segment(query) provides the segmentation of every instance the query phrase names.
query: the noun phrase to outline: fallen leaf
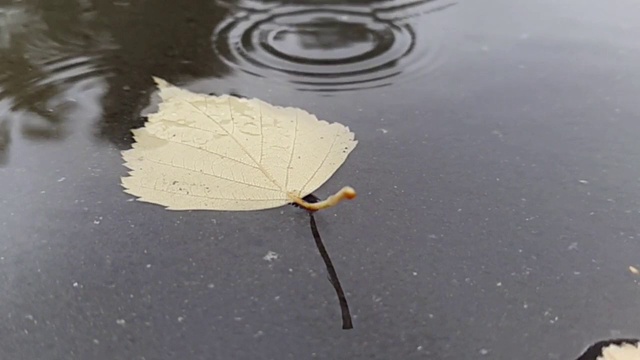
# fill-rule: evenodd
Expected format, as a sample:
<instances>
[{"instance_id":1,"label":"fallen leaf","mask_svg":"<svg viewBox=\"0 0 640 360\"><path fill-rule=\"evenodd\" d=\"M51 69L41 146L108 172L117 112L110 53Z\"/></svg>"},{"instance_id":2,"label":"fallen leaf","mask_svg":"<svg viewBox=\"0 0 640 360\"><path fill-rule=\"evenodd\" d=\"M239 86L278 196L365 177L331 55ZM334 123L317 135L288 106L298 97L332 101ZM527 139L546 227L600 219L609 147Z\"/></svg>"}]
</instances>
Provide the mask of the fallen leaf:
<instances>
[{"instance_id":1,"label":"fallen leaf","mask_svg":"<svg viewBox=\"0 0 640 360\"><path fill-rule=\"evenodd\" d=\"M603 355L598 357L598 360L636 360L640 359L640 343L632 344L626 343L618 345L612 345L603 349L602 354Z\"/></svg>"},{"instance_id":2,"label":"fallen leaf","mask_svg":"<svg viewBox=\"0 0 640 360\"><path fill-rule=\"evenodd\" d=\"M162 101L157 112L149 115L144 126L133 131L135 141L131 149L123 151L125 166L131 170L122 180L124 191L138 197L139 201L163 205L171 210L230 210L241 211L267 209L295 203L311 210L332 206L341 200L355 197L355 191L348 186L318 205L308 204L302 199L317 189L331 177L344 162L357 143L349 128L339 123L328 123L301 109L275 106L258 99L245 99L227 95L215 96L195 93L174 86L159 78L154 78Z\"/></svg>"},{"instance_id":3,"label":"fallen leaf","mask_svg":"<svg viewBox=\"0 0 640 360\"><path fill-rule=\"evenodd\" d=\"M638 339L628 338L619 338L617 339L610 339L596 342L596 343L588 347L576 360L636 360L640 359L640 342Z\"/></svg>"}]
</instances>

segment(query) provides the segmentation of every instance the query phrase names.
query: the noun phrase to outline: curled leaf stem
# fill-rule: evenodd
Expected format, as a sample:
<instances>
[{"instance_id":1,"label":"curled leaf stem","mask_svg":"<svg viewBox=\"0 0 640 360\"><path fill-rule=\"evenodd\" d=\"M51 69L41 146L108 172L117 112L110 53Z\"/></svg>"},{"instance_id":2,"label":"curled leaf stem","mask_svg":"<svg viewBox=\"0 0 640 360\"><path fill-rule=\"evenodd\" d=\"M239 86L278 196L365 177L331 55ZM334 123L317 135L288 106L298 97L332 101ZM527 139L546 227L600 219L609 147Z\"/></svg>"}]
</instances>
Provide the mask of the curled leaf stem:
<instances>
[{"instance_id":1,"label":"curled leaf stem","mask_svg":"<svg viewBox=\"0 0 640 360\"><path fill-rule=\"evenodd\" d=\"M350 200L355 198L357 195L356 191L352 187L346 186L339 191L335 194L330 196L326 199L321 201L315 202L308 202L302 198L293 194L294 193L289 193L290 199L297 205L311 212L313 212L324 209L332 207L336 205L340 202L346 199Z\"/></svg>"}]
</instances>

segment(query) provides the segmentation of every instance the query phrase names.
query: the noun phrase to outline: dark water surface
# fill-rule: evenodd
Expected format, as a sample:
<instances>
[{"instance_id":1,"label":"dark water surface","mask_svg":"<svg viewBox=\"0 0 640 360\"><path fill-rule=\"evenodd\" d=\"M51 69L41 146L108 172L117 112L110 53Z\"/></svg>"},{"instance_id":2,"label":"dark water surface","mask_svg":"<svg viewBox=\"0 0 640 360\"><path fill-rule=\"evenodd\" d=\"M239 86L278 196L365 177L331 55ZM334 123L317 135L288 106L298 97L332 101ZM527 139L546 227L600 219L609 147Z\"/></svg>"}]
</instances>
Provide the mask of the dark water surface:
<instances>
[{"instance_id":1,"label":"dark water surface","mask_svg":"<svg viewBox=\"0 0 640 360\"><path fill-rule=\"evenodd\" d=\"M603 338L640 336L640 278L628 269L640 266L640 8L638 1L403 1L242 1L26 0L0 3L0 359L574 359L588 345ZM296 106L351 127L360 143L341 170L315 194L324 197L346 184L359 190L359 199L318 214L318 224L350 302L355 330L341 331L338 304L310 234L306 214L292 207L247 213L174 212L134 201L120 189L119 178L126 173L119 152L131 146L130 128L140 126L154 90L151 76L158 76L195 91L258 97L275 104Z\"/></svg>"}]
</instances>

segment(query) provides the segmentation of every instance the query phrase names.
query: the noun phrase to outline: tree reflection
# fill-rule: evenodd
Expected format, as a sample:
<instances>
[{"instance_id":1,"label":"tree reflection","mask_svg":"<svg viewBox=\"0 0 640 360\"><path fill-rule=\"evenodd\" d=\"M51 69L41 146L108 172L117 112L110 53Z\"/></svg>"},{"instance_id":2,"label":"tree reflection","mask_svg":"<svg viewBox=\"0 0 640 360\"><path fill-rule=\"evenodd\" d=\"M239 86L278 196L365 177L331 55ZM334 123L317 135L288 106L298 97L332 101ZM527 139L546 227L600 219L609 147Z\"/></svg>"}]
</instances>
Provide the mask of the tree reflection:
<instances>
[{"instance_id":1,"label":"tree reflection","mask_svg":"<svg viewBox=\"0 0 640 360\"><path fill-rule=\"evenodd\" d=\"M4 165L7 161L10 142L11 141L10 134L9 121L6 119L0 119L0 165Z\"/></svg>"},{"instance_id":2,"label":"tree reflection","mask_svg":"<svg viewBox=\"0 0 640 360\"><path fill-rule=\"evenodd\" d=\"M24 137L39 140L56 140L63 139L66 133L65 122L70 103L69 99L64 99L64 92L68 85L99 75L100 69L91 62L105 47L108 36L95 21L84 2L54 2L26 1L19 4L0 8L3 32L0 37L0 62L7 65L0 68L0 99L10 103L10 107L2 117L7 119L11 114Z\"/></svg>"},{"instance_id":3,"label":"tree reflection","mask_svg":"<svg viewBox=\"0 0 640 360\"><path fill-rule=\"evenodd\" d=\"M12 6L2 8L2 15L0 19L2 32L0 46L0 62L7 65L0 67L0 100L10 100L10 106L9 111L16 112L26 111L53 124L59 124L57 116L46 108L47 99L58 92L55 84L45 84L35 87L31 86L46 75L37 62L38 57L33 52L42 50L38 47L33 46L30 40L33 33L46 31L46 26L38 16L33 14L25 7ZM2 114L7 127L7 121L8 114Z\"/></svg>"},{"instance_id":4,"label":"tree reflection","mask_svg":"<svg viewBox=\"0 0 640 360\"><path fill-rule=\"evenodd\" d=\"M187 78L222 77L230 71L215 53L211 41L213 29L231 13L239 10L262 11L274 6L297 4L312 6L324 4L362 6L375 16L414 13L435 0L394 1L356 0L347 1L313 0L305 2L300 1L222 0L192 0L188 2L127 0L71 0L63 1L26 0L0 7L0 86L0 100L9 103L11 115L22 114L10 124L19 127L22 136L31 139L61 140L69 132L68 111L73 102L65 93L73 85L86 82L91 86L107 86L102 101L103 116L96 129L96 136L123 148L130 143L130 128L141 125L139 114L149 100L149 93L154 87L152 76L158 76L174 82ZM354 23L346 29L335 19L325 19L308 25L297 37L303 48L326 49L366 42L367 30ZM0 159L5 156L8 149L9 122L2 120L10 115L0 113L1 128Z\"/></svg>"},{"instance_id":5,"label":"tree reflection","mask_svg":"<svg viewBox=\"0 0 640 360\"><path fill-rule=\"evenodd\" d=\"M209 0L193 0L187 3L180 2L132 1L125 9L111 1L95 1L98 16L109 30L118 49L105 54L101 61L112 70L108 80L109 86L103 101L104 115L98 130L100 136L119 146L126 146L130 141L130 130L133 125L140 125L142 120L138 119L136 124L132 124L132 119L137 119L141 110L147 103L149 95L147 92L154 86L151 76L158 76L173 81L186 77L220 77L229 70L215 55L211 43L212 30L226 15L227 9L219 7Z\"/></svg>"},{"instance_id":6,"label":"tree reflection","mask_svg":"<svg viewBox=\"0 0 640 360\"><path fill-rule=\"evenodd\" d=\"M0 83L0 101L10 104L0 115L3 134L9 134L8 117L19 117L11 123L19 127L23 136L33 140L59 140L65 138L69 106L73 106L73 99L66 98L64 94L72 85L94 79L104 79L108 87L103 99L103 118L97 129L98 136L122 147L128 142L130 128L148 99L147 92L153 85L151 76L159 76L172 80L184 77L222 76L228 70L214 55L210 42L213 27L226 16L226 9L217 7L210 0L193 0L187 5L177 2L123 1L99 0L53 1L27 0L16 5L0 7ZM8 140L0 143L0 159L5 158L8 150ZM102 86L95 82L91 86Z\"/></svg>"}]
</instances>

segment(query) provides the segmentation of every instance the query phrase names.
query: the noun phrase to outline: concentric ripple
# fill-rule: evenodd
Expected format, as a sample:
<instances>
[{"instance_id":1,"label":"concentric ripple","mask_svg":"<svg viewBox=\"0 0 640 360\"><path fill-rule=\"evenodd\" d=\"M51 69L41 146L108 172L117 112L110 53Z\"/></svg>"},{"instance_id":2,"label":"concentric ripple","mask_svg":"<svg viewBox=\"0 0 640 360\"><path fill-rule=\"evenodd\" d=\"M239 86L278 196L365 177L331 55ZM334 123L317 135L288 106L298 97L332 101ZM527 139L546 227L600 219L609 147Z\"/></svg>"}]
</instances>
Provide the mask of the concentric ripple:
<instances>
[{"instance_id":1,"label":"concentric ripple","mask_svg":"<svg viewBox=\"0 0 640 360\"><path fill-rule=\"evenodd\" d=\"M213 46L218 55L232 67L240 71L271 81L287 81L300 90L332 92L386 86L405 78L416 76L415 71L428 72L436 66L435 50L426 39L426 46L416 52L417 36L411 24L401 22L389 16L391 10L361 6L282 5L278 6L264 6L258 10L242 10L216 27L213 37ZM382 11L386 16L377 16Z\"/></svg>"}]
</instances>

